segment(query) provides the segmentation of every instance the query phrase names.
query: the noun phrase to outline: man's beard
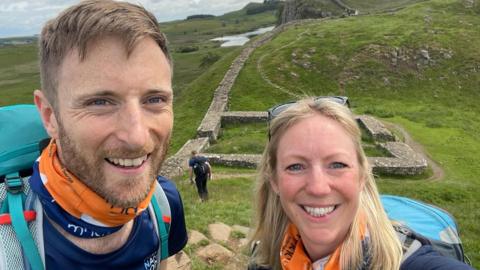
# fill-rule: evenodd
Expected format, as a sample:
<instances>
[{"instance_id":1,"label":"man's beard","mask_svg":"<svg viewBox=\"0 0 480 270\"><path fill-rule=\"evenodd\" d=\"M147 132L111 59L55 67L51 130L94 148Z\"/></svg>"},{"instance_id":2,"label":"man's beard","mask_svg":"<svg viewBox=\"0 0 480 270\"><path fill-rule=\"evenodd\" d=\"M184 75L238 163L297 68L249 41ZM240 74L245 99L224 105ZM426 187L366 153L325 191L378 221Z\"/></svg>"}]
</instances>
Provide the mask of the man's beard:
<instances>
[{"instance_id":1,"label":"man's beard","mask_svg":"<svg viewBox=\"0 0 480 270\"><path fill-rule=\"evenodd\" d=\"M161 145L159 138L155 137L153 150L139 149L131 150L126 148L108 149L98 149L91 158L82 150L80 145L76 144L68 134L59 120L59 143L61 150L60 158L64 167L98 195L114 206L119 207L135 207L146 198L158 174L167 152L169 143L170 133ZM104 157L114 157L133 158L147 155L148 152L151 165L146 177L143 175L136 177L122 179L113 187L111 187L112 183L107 183L107 177L102 169L105 161Z\"/></svg>"}]
</instances>

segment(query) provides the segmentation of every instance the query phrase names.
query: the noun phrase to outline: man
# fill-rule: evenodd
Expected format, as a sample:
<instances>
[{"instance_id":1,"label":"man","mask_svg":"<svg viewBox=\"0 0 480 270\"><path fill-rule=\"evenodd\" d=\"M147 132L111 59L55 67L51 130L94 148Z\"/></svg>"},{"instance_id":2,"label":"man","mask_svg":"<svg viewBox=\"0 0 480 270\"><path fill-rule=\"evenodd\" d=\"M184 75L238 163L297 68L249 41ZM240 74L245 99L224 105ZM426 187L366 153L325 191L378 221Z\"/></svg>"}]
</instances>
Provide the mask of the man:
<instances>
[{"instance_id":1,"label":"man","mask_svg":"<svg viewBox=\"0 0 480 270\"><path fill-rule=\"evenodd\" d=\"M195 150L191 152L191 157L189 160L189 174L190 182L193 183L193 174L195 174L195 181L197 189L200 199L203 203L204 201L208 200L207 180L211 178L212 170L207 158L203 156L198 155L198 154Z\"/></svg>"},{"instance_id":2,"label":"man","mask_svg":"<svg viewBox=\"0 0 480 270\"><path fill-rule=\"evenodd\" d=\"M44 26L40 39L40 69L42 90L34 91L34 101L40 112L43 123L52 140L40 157L30 181L33 190L40 198L46 217L44 223L45 259L46 269L161 269L158 261L159 239L154 226L155 221L146 209L150 202L157 180L166 195L171 211L171 224L168 240L168 254L172 255L178 252L186 245L187 238L181 198L173 183L157 175L166 154L173 123L172 65L164 37L153 14L136 5L108 0L93 0L82 2L66 10Z\"/></svg>"}]
</instances>

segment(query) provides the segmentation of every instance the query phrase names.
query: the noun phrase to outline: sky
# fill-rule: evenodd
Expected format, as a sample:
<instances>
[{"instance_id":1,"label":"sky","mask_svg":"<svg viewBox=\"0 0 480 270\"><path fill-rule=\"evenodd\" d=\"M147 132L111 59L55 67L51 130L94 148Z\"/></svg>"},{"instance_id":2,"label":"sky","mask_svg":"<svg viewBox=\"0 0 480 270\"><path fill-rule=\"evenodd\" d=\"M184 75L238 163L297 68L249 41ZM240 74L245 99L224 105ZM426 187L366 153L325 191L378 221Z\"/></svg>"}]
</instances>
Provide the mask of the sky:
<instances>
[{"instance_id":1,"label":"sky","mask_svg":"<svg viewBox=\"0 0 480 270\"><path fill-rule=\"evenodd\" d=\"M0 0L0 37L23 36L27 36L39 34L44 23L48 20L55 17L61 10L81 1L77 0ZM185 19L188 15L203 14L221 15L228 12L238 10L244 7L248 2L263 2L263 0L163 0L126 0L129 2L141 5L156 15L158 21L162 22L180 19Z\"/></svg>"}]
</instances>

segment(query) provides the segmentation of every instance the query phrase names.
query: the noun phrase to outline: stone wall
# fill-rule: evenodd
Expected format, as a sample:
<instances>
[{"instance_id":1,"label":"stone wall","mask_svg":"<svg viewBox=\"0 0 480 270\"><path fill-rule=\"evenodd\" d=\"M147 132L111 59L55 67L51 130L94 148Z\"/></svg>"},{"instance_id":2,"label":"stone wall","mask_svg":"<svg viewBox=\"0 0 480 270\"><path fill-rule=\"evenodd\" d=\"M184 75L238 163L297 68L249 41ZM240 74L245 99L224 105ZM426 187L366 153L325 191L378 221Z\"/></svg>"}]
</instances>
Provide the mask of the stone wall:
<instances>
[{"instance_id":1,"label":"stone wall","mask_svg":"<svg viewBox=\"0 0 480 270\"><path fill-rule=\"evenodd\" d=\"M396 140L394 135L380 122L373 117L371 116L365 115L362 115L358 116L357 121L359 124L361 128L365 129L368 134L369 135L376 141L394 141Z\"/></svg>"},{"instance_id":2,"label":"stone wall","mask_svg":"<svg viewBox=\"0 0 480 270\"><path fill-rule=\"evenodd\" d=\"M372 137L376 144L392 156L390 157L370 157L368 158L374 174L403 175L417 175L425 172L428 165L426 160L412 149L406 144L402 142L396 141L396 137L379 121L371 116L361 115L357 117L357 121L361 127L365 129ZM243 154L236 155L228 154L207 154L213 164L217 164L227 166L234 166L241 167L256 168L261 159L261 155ZM267 117L267 112L230 112L222 114L222 125L230 123L239 123L258 122L265 121Z\"/></svg>"},{"instance_id":3,"label":"stone wall","mask_svg":"<svg viewBox=\"0 0 480 270\"><path fill-rule=\"evenodd\" d=\"M210 163L233 167L256 168L260 161L261 156L256 154L213 154L205 153L203 155L208 158Z\"/></svg>"},{"instance_id":4,"label":"stone wall","mask_svg":"<svg viewBox=\"0 0 480 270\"><path fill-rule=\"evenodd\" d=\"M240 123L249 123L262 122L266 122L268 116L267 112L259 111L228 111L230 112L226 112L222 113L221 118L221 125L224 126L225 124Z\"/></svg>"},{"instance_id":5,"label":"stone wall","mask_svg":"<svg viewBox=\"0 0 480 270\"><path fill-rule=\"evenodd\" d=\"M187 167L191 151L195 150L200 153L206 150L212 141L216 140L222 125L229 123L263 122L267 120L267 112L227 112L229 92L235 80L246 61L255 48L261 46L270 40L277 34L292 25L309 23L316 20L310 20L295 21L284 24L265 34L247 45L233 62L215 91L212 101L197 131L197 138L188 141L175 155L170 157L164 162L160 174L169 178L180 176ZM413 175L423 173L427 167L427 163L425 159L416 153L407 145L402 142L397 142L394 135L379 121L370 116L363 115L358 117L357 121L386 151L390 153L393 157L377 157L369 158L374 173L379 173L399 175ZM229 166L255 168L260 161L261 155L245 154L232 155L228 154L204 154L210 158L211 164L218 164Z\"/></svg>"},{"instance_id":6,"label":"stone wall","mask_svg":"<svg viewBox=\"0 0 480 270\"><path fill-rule=\"evenodd\" d=\"M240 54L232 63L219 85L214 92L214 96L208 110L203 119L197 131L197 139L187 141L177 153L166 160L162 166L160 174L168 178L172 178L183 174L183 170L187 168L187 164L191 151L195 150L200 153L208 147L210 141L215 141L220 131L222 114L228 109L228 98L229 92L244 64L254 49L268 42L271 38L292 25L312 22L310 20L292 22L282 25L263 35L254 41L247 44Z\"/></svg>"}]
</instances>

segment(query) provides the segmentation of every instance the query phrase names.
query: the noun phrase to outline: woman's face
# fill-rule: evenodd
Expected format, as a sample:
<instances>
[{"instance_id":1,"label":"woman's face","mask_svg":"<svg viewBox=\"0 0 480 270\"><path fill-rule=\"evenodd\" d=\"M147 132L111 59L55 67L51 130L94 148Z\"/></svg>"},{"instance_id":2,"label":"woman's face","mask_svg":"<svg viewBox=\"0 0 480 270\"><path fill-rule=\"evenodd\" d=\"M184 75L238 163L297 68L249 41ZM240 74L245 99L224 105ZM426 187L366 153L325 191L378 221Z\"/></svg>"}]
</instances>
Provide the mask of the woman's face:
<instances>
[{"instance_id":1,"label":"woman's face","mask_svg":"<svg viewBox=\"0 0 480 270\"><path fill-rule=\"evenodd\" d=\"M355 149L354 143L342 126L335 121L319 114L315 114L310 117L303 119L288 129L280 139L277 153L276 180L271 183L274 190L279 196L283 208L290 220L298 229L305 247L310 257L314 261L326 256L333 252L344 239L356 213L359 203L359 194L364 182L360 178L360 170Z\"/></svg>"}]
</instances>

